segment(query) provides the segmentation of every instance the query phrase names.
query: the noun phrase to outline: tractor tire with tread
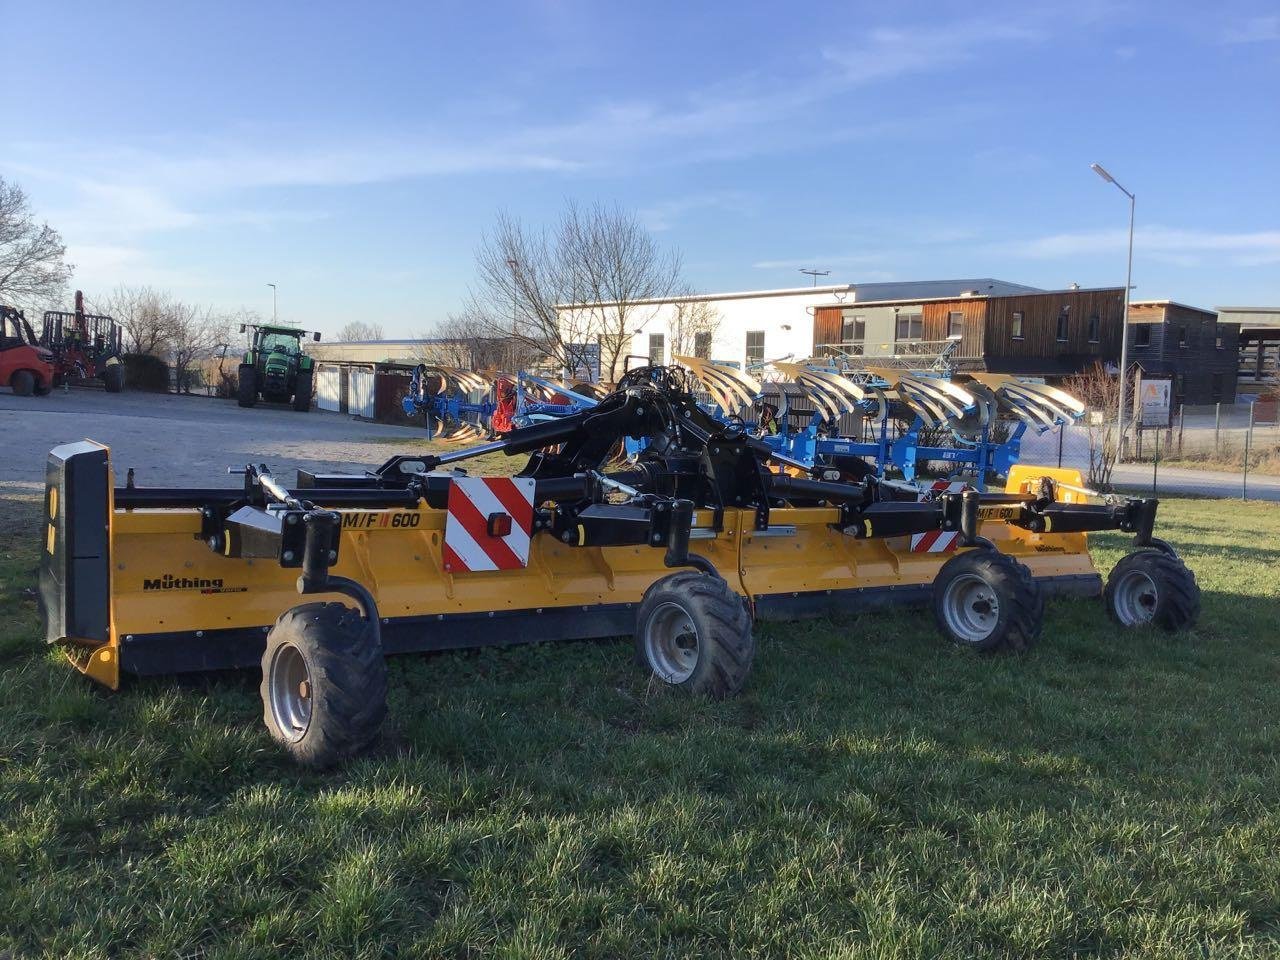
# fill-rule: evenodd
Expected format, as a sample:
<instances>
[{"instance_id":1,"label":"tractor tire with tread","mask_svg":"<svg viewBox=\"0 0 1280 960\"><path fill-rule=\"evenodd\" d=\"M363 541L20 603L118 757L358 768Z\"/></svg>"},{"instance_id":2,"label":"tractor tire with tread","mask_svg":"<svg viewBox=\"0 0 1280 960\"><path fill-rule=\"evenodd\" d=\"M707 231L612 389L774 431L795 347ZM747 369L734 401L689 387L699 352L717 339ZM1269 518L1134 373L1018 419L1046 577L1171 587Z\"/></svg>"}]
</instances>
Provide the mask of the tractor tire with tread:
<instances>
[{"instance_id":1,"label":"tractor tire with tread","mask_svg":"<svg viewBox=\"0 0 1280 960\"><path fill-rule=\"evenodd\" d=\"M1201 593L1193 572L1180 557L1159 548L1147 547L1132 552L1121 559L1108 576L1104 591L1104 600L1108 613L1115 622L1126 627L1156 626L1170 633L1186 629L1196 624L1200 613Z\"/></svg>"},{"instance_id":2,"label":"tractor tire with tread","mask_svg":"<svg viewBox=\"0 0 1280 960\"><path fill-rule=\"evenodd\" d=\"M238 368L237 389L237 404L242 407L251 407L255 405L257 396L256 379L256 370L252 364L240 364Z\"/></svg>"},{"instance_id":3,"label":"tractor tire with tread","mask_svg":"<svg viewBox=\"0 0 1280 960\"><path fill-rule=\"evenodd\" d=\"M1026 565L994 549L976 549L960 553L943 565L933 582L933 606L937 625L942 635L955 644L988 653L1027 650L1033 645L1041 630L1044 616L1044 597L1039 585Z\"/></svg>"},{"instance_id":4,"label":"tractor tire with tread","mask_svg":"<svg viewBox=\"0 0 1280 960\"><path fill-rule=\"evenodd\" d=\"M110 393L119 393L123 391L125 386L125 369L123 364L117 363L107 366L101 375L106 391Z\"/></svg>"},{"instance_id":5,"label":"tractor tire with tread","mask_svg":"<svg viewBox=\"0 0 1280 960\"><path fill-rule=\"evenodd\" d=\"M293 410L299 412L309 412L311 407L313 383L312 371L299 372L292 402Z\"/></svg>"},{"instance_id":6,"label":"tractor tire with tread","mask_svg":"<svg viewBox=\"0 0 1280 960\"><path fill-rule=\"evenodd\" d=\"M315 768L330 767L363 752L377 739L386 715L387 673L384 656L371 627L357 611L339 602L299 604L281 615L269 633L262 661L263 676L260 690L264 711L264 722L273 739L300 765Z\"/></svg>"},{"instance_id":7,"label":"tractor tire with tread","mask_svg":"<svg viewBox=\"0 0 1280 960\"><path fill-rule=\"evenodd\" d=\"M719 700L739 693L750 672L755 651L751 616L743 598L732 591L723 579L698 571L686 571L664 577L648 587L639 609L635 637L637 657L661 681L686 692Z\"/></svg>"},{"instance_id":8,"label":"tractor tire with tread","mask_svg":"<svg viewBox=\"0 0 1280 960\"><path fill-rule=\"evenodd\" d=\"M14 394L23 397L30 396L34 393L37 382L36 376L30 370L18 370L10 377L10 385Z\"/></svg>"}]
</instances>

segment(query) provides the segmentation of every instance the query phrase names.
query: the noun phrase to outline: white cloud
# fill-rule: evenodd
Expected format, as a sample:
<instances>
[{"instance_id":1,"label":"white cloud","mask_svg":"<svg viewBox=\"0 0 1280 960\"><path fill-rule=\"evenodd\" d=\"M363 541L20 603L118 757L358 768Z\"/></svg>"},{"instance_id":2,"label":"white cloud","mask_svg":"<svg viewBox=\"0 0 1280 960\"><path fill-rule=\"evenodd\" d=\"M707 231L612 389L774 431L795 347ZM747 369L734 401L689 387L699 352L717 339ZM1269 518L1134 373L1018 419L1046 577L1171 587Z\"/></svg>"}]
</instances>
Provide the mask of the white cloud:
<instances>
[{"instance_id":1,"label":"white cloud","mask_svg":"<svg viewBox=\"0 0 1280 960\"><path fill-rule=\"evenodd\" d=\"M750 208L750 201L746 194L735 191L726 191L687 196L655 203L639 210L638 215L641 222L650 232L664 232L671 229L688 214L704 210L719 210L727 212L740 213Z\"/></svg>"},{"instance_id":2,"label":"white cloud","mask_svg":"<svg viewBox=\"0 0 1280 960\"><path fill-rule=\"evenodd\" d=\"M1241 266L1254 266L1280 262L1280 230L1248 232L1214 232L1152 226L1135 230L1135 255L1191 267L1210 258L1224 259ZM1053 234L1019 243L1002 244L989 248L1002 254L1038 259L1055 259L1099 253L1118 253L1127 249L1128 231L1121 229Z\"/></svg>"},{"instance_id":3,"label":"white cloud","mask_svg":"<svg viewBox=\"0 0 1280 960\"><path fill-rule=\"evenodd\" d=\"M808 257L776 259L759 261L752 264L754 269L769 270L813 268L843 267L882 263L886 260L883 254L846 254L818 255Z\"/></svg>"},{"instance_id":4,"label":"white cloud","mask_svg":"<svg viewBox=\"0 0 1280 960\"><path fill-rule=\"evenodd\" d=\"M1272 16L1251 17L1224 30L1221 37L1222 42L1231 44L1273 41L1280 40L1280 16Z\"/></svg>"},{"instance_id":5,"label":"white cloud","mask_svg":"<svg viewBox=\"0 0 1280 960\"><path fill-rule=\"evenodd\" d=\"M932 29L901 29L879 28L870 31L865 42L844 46L827 45L822 50L823 57L841 67L843 79L851 83L862 83L890 78L913 72L934 71L975 61L979 54L987 53L992 45L1004 42L1034 43L1044 39L1042 31L1031 26L981 19L946 24Z\"/></svg>"}]
</instances>

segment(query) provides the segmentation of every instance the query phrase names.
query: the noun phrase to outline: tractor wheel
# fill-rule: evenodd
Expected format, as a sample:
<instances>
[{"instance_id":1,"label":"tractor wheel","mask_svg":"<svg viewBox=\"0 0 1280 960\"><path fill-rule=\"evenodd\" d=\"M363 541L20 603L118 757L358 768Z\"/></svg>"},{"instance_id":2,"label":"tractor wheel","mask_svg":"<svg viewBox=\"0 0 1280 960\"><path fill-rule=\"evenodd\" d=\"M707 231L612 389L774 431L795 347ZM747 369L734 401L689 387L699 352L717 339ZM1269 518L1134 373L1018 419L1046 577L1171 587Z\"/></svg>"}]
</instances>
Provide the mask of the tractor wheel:
<instances>
[{"instance_id":1,"label":"tractor wheel","mask_svg":"<svg viewBox=\"0 0 1280 960\"><path fill-rule=\"evenodd\" d=\"M1129 554L1119 561L1108 576L1104 592L1104 599L1110 616L1122 626L1135 627L1154 625L1171 632L1189 628L1199 619L1201 600L1200 591L1193 573L1179 557L1159 549L1144 548Z\"/></svg>"},{"instance_id":2,"label":"tractor wheel","mask_svg":"<svg viewBox=\"0 0 1280 960\"><path fill-rule=\"evenodd\" d=\"M240 364L238 368L237 395L238 405L242 407L251 407L255 405L257 396L256 381L256 370L252 364Z\"/></svg>"},{"instance_id":3,"label":"tractor wheel","mask_svg":"<svg viewBox=\"0 0 1280 960\"><path fill-rule=\"evenodd\" d=\"M125 370L123 364L118 363L107 366L102 375L106 391L110 393L119 393L123 391L125 384Z\"/></svg>"},{"instance_id":4,"label":"tractor wheel","mask_svg":"<svg viewBox=\"0 0 1280 960\"><path fill-rule=\"evenodd\" d=\"M37 381L35 376L30 370L18 370L10 377L10 385L15 395L20 396L30 396L34 393Z\"/></svg>"},{"instance_id":5,"label":"tractor wheel","mask_svg":"<svg viewBox=\"0 0 1280 960\"><path fill-rule=\"evenodd\" d=\"M292 608L280 616L269 633L262 663L263 677L260 690L264 708L264 722L273 739L299 764L317 768L331 766L364 751L377 738L386 714L387 674L381 646L375 643L370 626L357 611L339 603L307 603Z\"/></svg>"},{"instance_id":6,"label":"tractor wheel","mask_svg":"<svg viewBox=\"0 0 1280 960\"><path fill-rule=\"evenodd\" d=\"M635 637L638 657L650 668L658 679L679 689L719 700L741 691L751 668L755 650L751 617L742 598L730 589L723 579L692 570L667 576L650 586L640 606Z\"/></svg>"},{"instance_id":7,"label":"tractor wheel","mask_svg":"<svg viewBox=\"0 0 1280 960\"><path fill-rule=\"evenodd\" d=\"M53 391L53 384L52 380L47 384L42 384L37 381L33 388L34 395L39 396L47 396Z\"/></svg>"},{"instance_id":8,"label":"tractor wheel","mask_svg":"<svg viewBox=\"0 0 1280 960\"><path fill-rule=\"evenodd\" d=\"M293 409L298 412L309 412L312 399L312 373L309 371L298 374L293 400Z\"/></svg>"},{"instance_id":9,"label":"tractor wheel","mask_svg":"<svg viewBox=\"0 0 1280 960\"><path fill-rule=\"evenodd\" d=\"M933 582L933 604L937 625L944 636L958 645L986 652L1027 650L1041 631L1044 611L1043 595L1029 568L1012 558L993 549L977 549L958 554L944 565Z\"/></svg>"}]
</instances>

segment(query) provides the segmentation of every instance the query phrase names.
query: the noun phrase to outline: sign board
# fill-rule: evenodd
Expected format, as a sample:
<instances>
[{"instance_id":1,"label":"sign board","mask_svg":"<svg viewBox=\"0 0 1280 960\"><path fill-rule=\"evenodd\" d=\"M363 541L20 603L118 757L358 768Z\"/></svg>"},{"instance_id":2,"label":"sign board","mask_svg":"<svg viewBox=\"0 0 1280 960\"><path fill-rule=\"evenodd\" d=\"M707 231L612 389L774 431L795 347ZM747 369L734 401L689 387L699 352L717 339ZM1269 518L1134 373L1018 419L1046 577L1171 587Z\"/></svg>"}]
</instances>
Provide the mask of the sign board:
<instances>
[{"instance_id":1,"label":"sign board","mask_svg":"<svg viewBox=\"0 0 1280 960\"><path fill-rule=\"evenodd\" d=\"M1139 398L1141 423L1142 427L1169 427L1171 423L1172 395L1172 383L1170 379L1154 379L1146 377L1141 380Z\"/></svg>"}]
</instances>

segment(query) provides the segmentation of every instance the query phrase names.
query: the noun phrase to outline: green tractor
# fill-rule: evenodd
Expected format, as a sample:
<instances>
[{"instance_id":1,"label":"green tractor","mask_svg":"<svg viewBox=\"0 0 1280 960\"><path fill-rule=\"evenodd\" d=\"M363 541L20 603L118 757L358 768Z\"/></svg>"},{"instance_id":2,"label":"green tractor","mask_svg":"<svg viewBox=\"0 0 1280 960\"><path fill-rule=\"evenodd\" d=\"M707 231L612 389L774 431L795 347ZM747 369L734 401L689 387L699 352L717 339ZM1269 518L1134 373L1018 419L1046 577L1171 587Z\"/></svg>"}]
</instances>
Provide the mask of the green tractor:
<instances>
[{"instance_id":1,"label":"green tractor","mask_svg":"<svg viewBox=\"0 0 1280 960\"><path fill-rule=\"evenodd\" d=\"M320 332L310 333L297 328L273 325L241 324L241 333L251 331L250 347L238 369L237 401L241 407L253 407L260 396L266 402L285 403L292 401L293 410L305 412L310 409L313 392L314 359L302 353L301 340L308 336L319 342Z\"/></svg>"}]
</instances>

